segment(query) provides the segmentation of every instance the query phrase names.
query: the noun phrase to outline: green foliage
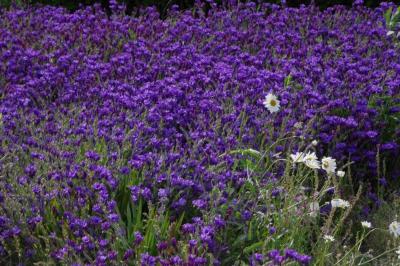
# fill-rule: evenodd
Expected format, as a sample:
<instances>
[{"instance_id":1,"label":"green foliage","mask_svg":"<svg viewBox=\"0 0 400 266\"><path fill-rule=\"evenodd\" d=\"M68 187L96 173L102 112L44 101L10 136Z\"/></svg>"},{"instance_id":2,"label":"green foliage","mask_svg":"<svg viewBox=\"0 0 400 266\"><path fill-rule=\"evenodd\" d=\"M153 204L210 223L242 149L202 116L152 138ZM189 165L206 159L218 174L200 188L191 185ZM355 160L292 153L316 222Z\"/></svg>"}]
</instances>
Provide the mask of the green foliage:
<instances>
[{"instance_id":1,"label":"green foliage","mask_svg":"<svg viewBox=\"0 0 400 266\"><path fill-rule=\"evenodd\" d=\"M388 246L384 243L378 245L390 247L390 252L384 250L369 251L365 249L374 235L380 235L386 242L391 238L387 231L387 225L396 218L392 216L379 224L373 221L373 229L362 228L356 214L360 212L359 202L362 194L362 186L359 186L357 193L352 196L349 189L351 177L350 170L344 179L335 176L327 177L300 164L293 165L289 159L284 159L280 162L286 165L286 173L279 181L260 182L267 168L271 170L270 174L274 174L274 167L270 165L278 162L264 160L266 152L261 152L251 149L236 149L227 153L236 157L234 168L241 169L248 169L247 179L240 189L230 188L229 201L215 211L227 216L231 210L233 218L219 238L229 246L230 253L224 256L223 265L247 265L249 256L255 253L267 254L272 249L283 250L289 248L314 256L312 265L367 265L381 261L395 261L393 243ZM345 195L350 196L350 207L345 209L335 208L326 213L314 212L309 208L316 203L322 207L328 204L331 198L341 198ZM252 217L244 223L240 222L242 213L246 209L251 210ZM334 239L333 243L324 239L324 235L331 235ZM330 189L334 191L333 195L327 194ZM251 205L245 204L252 201Z\"/></svg>"},{"instance_id":2,"label":"green foliage","mask_svg":"<svg viewBox=\"0 0 400 266\"><path fill-rule=\"evenodd\" d=\"M335 108L330 111L331 115L335 115L341 117L345 117L345 118L350 116L351 114L351 110L344 108Z\"/></svg>"},{"instance_id":3,"label":"green foliage","mask_svg":"<svg viewBox=\"0 0 400 266\"><path fill-rule=\"evenodd\" d=\"M369 107L372 108L378 112L377 119L378 122L382 123L385 127L382 134L382 141L390 141L394 139L396 133L400 128L400 97L394 97L383 95L375 95L370 98Z\"/></svg>"},{"instance_id":4,"label":"green foliage","mask_svg":"<svg viewBox=\"0 0 400 266\"><path fill-rule=\"evenodd\" d=\"M384 15L387 29L390 30L394 31L399 25L400 19L400 7L398 7L394 13L392 7L386 11Z\"/></svg>"}]
</instances>

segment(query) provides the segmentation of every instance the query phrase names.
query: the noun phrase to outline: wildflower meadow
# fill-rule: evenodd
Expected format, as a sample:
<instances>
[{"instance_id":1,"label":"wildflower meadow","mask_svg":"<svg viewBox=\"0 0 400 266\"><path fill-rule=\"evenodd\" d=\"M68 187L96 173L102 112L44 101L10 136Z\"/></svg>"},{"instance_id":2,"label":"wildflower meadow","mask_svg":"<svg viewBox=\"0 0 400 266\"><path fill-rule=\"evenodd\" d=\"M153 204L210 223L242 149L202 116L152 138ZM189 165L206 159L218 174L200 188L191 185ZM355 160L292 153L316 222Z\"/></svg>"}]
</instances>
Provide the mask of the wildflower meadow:
<instances>
[{"instance_id":1,"label":"wildflower meadow","mask_svg":"<svg viewBox=\"0 0 400 266\"><path fill-rule=\"evenodd\" d=\"M154 7L138 8L135 15L125 15L125 5L111 0L111 14L107 14L98 3L72 12L60 7L42 5L22 6L10 5L0 11L0 265L141 265L145 266L248 265L400 265L400 9L395 4L383 2L377 8L368 8L359 0L349 7L338 5L321 10L313 4L294 7L278 4L244 1L197 1L193 8L183 9L173 6L167 10L165 18Z\"/></svg>"}]
</instances>

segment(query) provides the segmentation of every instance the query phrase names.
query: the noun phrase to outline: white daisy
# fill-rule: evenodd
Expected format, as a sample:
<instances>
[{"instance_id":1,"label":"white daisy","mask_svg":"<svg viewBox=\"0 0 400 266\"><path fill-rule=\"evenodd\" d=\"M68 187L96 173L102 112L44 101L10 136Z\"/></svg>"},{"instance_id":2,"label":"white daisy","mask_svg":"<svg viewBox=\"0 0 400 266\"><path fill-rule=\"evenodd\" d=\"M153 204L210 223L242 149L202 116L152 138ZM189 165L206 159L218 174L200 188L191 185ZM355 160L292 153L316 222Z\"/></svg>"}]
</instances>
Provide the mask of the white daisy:
<instances>
[{"instance_id":1,"label":"white daisy","mask_svg":"<svg viewBox=\"0 0 400 266\"><path fill-rule=\"evenodd\" d=\"M348 201L341 199L333 199L332 198L331 203L332 208L345 208L350 207L350 203Z\"/></svg>"},{"instance_id":2,"label":"white daisy","mask_svg":"<svg viewBox=\"0 0 400 266\"><path fill-rule=\"evenodd\" d=\"M306 161L305 163L307 167L308 167L312 169L320 169L320 162L318 161Z\"/></svg>"},{"instance_id":3,"label":"white daisy","mask_svg":"<svg viewBox=\"0 0 400 266\"><path fill-rule=\"evenodd\" d=\"M303 162L305 154L302 152L296 152L295 154L291 154L290 156L293 162L294 163L298 163Z\"/></svg>"},{"instance_id":4,"label":"white daisy","mask_svg":"<svg viewBox=\"0 0 400 266\"><path fill-rule=\"evenodd\" d=\"M394 33L394 31L390 31L392 30L388 31L386 35L389 36L393 35Z\"/></svg>"},{"instance_id":5,"label":"white daisy","mask_svg":"<svg viewBox=\"0 0 400 266\"><path fill-rule=\"evenodd\" d=\"M372 224L370 222L366 221L362 221L361 223L362 227L367 228L371 228L372 226Z\"/></svg>"},{"instance_id":6,"label":"white daisy","mask_svg":"<svg viewBox=\"0 0 400 266\"><path fill-rule=\"evenodd\" d=\"M333 242L335 240L333 236L329 235L324 235L323 238L325 241L326 242Z\"/></svg>"},{"instance_id":7,"label":"white daisy","mask_svg":"<svg viewBox=\"0 0 400 266\"><path fill-rule=\"evenodd\" d=\"M314 140L310 143L314 146L317 146L318 145L318 141L316 140Z\"/></svg>"},{"instance_id":8,"label":"white daisy","mask_svg":"<svg viewBox=\"0 0 400 266\"><path fill-rule=\"evenodd\" d=\"M337 173L336 173L338 177L344 177L345 173L344 171L339 171L341 170L337 171Z\"/></svg>"},{"instance_id":9,"label":"white daisy","mask_svg":"<svg viewBox=\"0 0 400 266\"><path fill-rule=\"evenodd\" d=\"M320 162L319 162L317 157L315 153L316 152L308 152L304 157L303 161L306 165L308 167L312 169L320 169Z\"/></svg>"},{"instance_id":10,"label":"white daisy","mask_svg":"<svg viewBox=\"0 0 400 266\"><path fill-rule=\"evenodd\" d=\"M396 238L400 236L400 223L396 221L393 221L389 226L389 230L390 234L392 234L395 238L396 236Z\"/></svg>"},{"instance_id":11,"label":"white daisy","mask_svg":"<svg viewBox=\"0 0 400 266\"><path fill-rule=\"evenodd\" d=\"M276 96L274 94L270 93L265 97L265 99L263 103L265 107L266 108L272 113L278 112L280 108L280 102Z\"/></svg>"},{"instance_id":12,"label":"white daisy","mask_svg":"<svg viewBox=\"0 0 400 266\"><path fill-rule=\"evenodd\" d=\"M329 174L335 173L336 167L336 160L331 157L325 157L321 160L322 164L322 169L323 169Z\"/></svg>"},{"instance_id":13,"label":"white daisy","mask_svg":"<svg viewBox=\"0 0 400 266\"><path fill-rule=\"evenodd\" d=\"M316 152L309 152L305 155L304 160L304 161L311 160L318 160L318 158L315 153Z\"/></svg>"}]
</instances>

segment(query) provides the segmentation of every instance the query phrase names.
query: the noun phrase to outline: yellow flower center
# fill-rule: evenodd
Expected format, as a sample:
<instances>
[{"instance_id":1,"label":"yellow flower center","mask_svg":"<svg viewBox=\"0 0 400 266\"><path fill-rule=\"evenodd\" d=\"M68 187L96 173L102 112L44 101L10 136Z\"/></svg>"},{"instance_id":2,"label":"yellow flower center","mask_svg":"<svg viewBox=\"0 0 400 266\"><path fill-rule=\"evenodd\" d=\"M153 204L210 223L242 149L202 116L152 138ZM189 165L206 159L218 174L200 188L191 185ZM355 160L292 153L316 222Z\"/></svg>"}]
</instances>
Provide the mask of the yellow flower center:
<instances>
[{"instance_id":1,"label":"yellow flower center","mask_svg":"<svg viewBox=\"0 0 400 266\"><path fill-rule=\"evenodd\" d=\"M270 103L270 105L274 107L275 105L276 107L277 102L275 100L271 100Z\"/></svg>"}]
</instances>

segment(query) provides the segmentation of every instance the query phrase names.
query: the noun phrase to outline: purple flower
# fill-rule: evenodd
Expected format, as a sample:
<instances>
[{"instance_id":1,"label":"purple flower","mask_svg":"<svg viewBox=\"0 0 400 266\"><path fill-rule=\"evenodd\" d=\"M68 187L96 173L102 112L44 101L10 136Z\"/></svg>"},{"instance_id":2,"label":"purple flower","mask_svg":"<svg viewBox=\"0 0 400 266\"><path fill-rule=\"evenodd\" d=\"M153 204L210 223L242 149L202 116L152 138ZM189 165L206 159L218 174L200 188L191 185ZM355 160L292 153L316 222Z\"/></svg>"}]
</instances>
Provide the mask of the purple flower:
<instances>
[{"instance_id":1,"label":"purple flower","mask_svg":"<svg viewBox=\"0 0 400 266\"><path fill-rule=\"evenodd\" d=\"M131 249L127 249L123 257L123 260L126 261L134 255L134 251Z\"/></svg>"},{"instance_id":2,"label":"purple flower","mask_svg":"<svg viewBox=\"0 0 400 266\"><path fill-rule=\"evenodd\" d=\"M109 222L104 222L101 224L101 228L103 231L107 231L110 227L111 226Z\"/></svg>"},{"instance_id":3,"label":"purple flower","mask_svg":"<svg viewBox=\"0 0 400 266\"><path fill-rule=\"evenodd\" d=\"M10 233L13 237L14 237L18 236L21 232L21 229L17 226L15 226L11 228Z\"/></svg>"},{"instance_id":4,"label":"purple flower","mask_svg":"<svg viewBox=\"0 0 400 266\"><path fill-rule=\"evenodd\" d=\"M269 251L267 255L274 263L279 265L283 262L285 258L282 256L281 256L279 251L277 250L272 250L270 251Z\"/></svg>"},{"instance_id":5,"label":"purple flower","mask_svg":"<svg viewBox=\"0 0 400 266\"><path fill-rule=\"evenodd\" d=\"M161 251L166 249L168 247L168 243L166 241L162 241L158 243L157 246L158 251L161 252Z\"/></svg>"},{"instance_id":6,"label":"purple flower","mask_svg":"<svg viewBox=\"0 0 400 266\"><path fill-rule=\"evenodd\" d=\"M210 242L212 239L214 235L214 229L210 226L204 226L201 230L201 232L200 237L203 242Z\"/></svg>"},{"instance_id":7,"label":"purple flower","mask_svg":"<svg viewBox=\"0 0 400 266\"><path fill-rule=\"evenodd\" d=\"M82 242L87 245L91 242L90 238L88 236L84 236L83 238L82 236Z\"/></svg>"},{"instance_id":8,"label":"purple flower","mask_svg":"<svg viewBox=\"0 0 400 266\"><path fill-rule=\"evenodd\" d=\"M292 259L296 261L302 265L309 265L311 261L312 258L309 256L301 254L292 249L285 249L285 257L288 258Z\"/></svg>"},{"instance_id":9,"label":"purple flower","mask_svg":"<svg viewBox=\"0 0 400 266\"><path fill-rule=\"evenodd\" d=\"M190 253L195 253L197 249L197 244L198 244L197 240L192 239L190 240L189 241L189 249Z\"/></svg>"},{"instance_id":10,"label":"purple flower","mask_svg":"<svg viewBox=\"0 0 400 266\"><path fill-rule=\"evenodd\" d=\"M164 189L163 188L159 189L158 193L158 197L161 199L166 198L168 197L169 193L168 189Z\"/></svg>"},{"instance_id":11,"label":"purple flower","mask_svg":"<svg viewBox=\"0 0 400 266\"><path fill-rule=\"evenodd\" d=\"M264 257L263 255L259 253L256 253L252 255L250 260L250 264L251 266L262 265L263 259L264 261Z\"/></svg>"},{"instance_id":12,"label":"purple flower","mask_svg":"<svg viewBox=\"0 0 400 266\"><path fill-rule=\"evenodd\" d=\"M241 215L242 219L246 221L250 220L252 216L252 213L250 211L246 210L242 212Z\"/></svg>"},{"instance_id":13,"label":"purple flower","mask_svg":"<svg viewBox=\"0 0 400 266\"><path fill-rule=\"evenodd\" d=\"M217 215L214 219L214 224L215 228L220 229L224 228L226 226L226 222L225 221L222 217L221 215Z\"/></svg>"},{"instance_id":14,"label":"purple flower","mask_svg":"<svg viewBox=\"0 0 400 266\"><path fill-rule=\"evenodd\" d=\"M180 265L184 262L183 261L179 256L174 256L170 259L172 264L173 265Z\"/></svg>"},{"instance_id":15,"label":"purple flower","mask_svg":"<svg viewBox=\"0 0 400 266\"><path fill-rule=\"evenodd\" d=\"M147 253L143 253L142 255L141 253L141 265L144 266L155 266L156 264L156 258L152 256Z\"/></svg>"},{"instance_id":16,"label":"purple flower","mask_svg":"<svg viewBox=\"0 0 400 266\"><path fill-rule=\"evenodd\" d=\"M183 224L182 227L182 231L185 233L194 233L196 229L195 225L187 223L185 224Z\"/></svg>"},{"instance_id":17,"label":"purple flower","mask_svg":"<svg viewBox=\"0 0 400 266\"><path fill-rule=\"evenodd\" d=\"M115 223L119 221L119 215L114 213L108 215L108 220L109 218L110 222Z\"/></svg>"},{"instance_id":18,"label":"purple flower","mask_svg":"<svg viewBox=\"0 0 400 266\"><path fill-rule=\"evenodd\" d=\"M112 261L112 260L116 260L117 256L117 252L115 251L109 251L107 255L108 259ZM125 253L124 256L124 260L126 260L125 255L128 253Z\"/></svg>"},{"instance_id":19,"label":"purple flower","mask_svg":"<svg viewBox=\"0 0 400 266\"><path fill-rule=\"evenodd\" d=\"M89 159L95 161L101 160L100 159L100 155L94 151L89 151L85 153L85 156Z\"/></svg>"},{"instance_id":20,"label":"purple flower","mask_svg":"<svg viewBox=\"0 0 400 266\"><path fill-rule=\"evenodd\" d=\"M200 199L196 200L193 200L192 202L193 206L194 206L200 209L204 209L206 208L208 204L207 205L207 201Z\"/></svg>"},{"instance_id":21,"label":"purple flower","mask_svg":"<svg viewBox=\"0 0 400 266\"><path fill-rule=\"evenodd\" d=\"M106 239L101 239L99 242L99 246L104 247L106 247L108 245L109 241Z\"/></svg>"},{"instance_id":22,"label":"purple flower","mask_svg":"<svg viewBox=\"0 0 400 266\"><path fill-rule=\"evenodd\" d=\"M139 245L143 240L144 239L140 232L135 231L137 232L134 233L134 237L135 241L134 239L136 245Z\"/></svg>"},{"instance_id":23,"label":"purple flower","mask_svg":"<svg viewBox=\"0 0 400 266\"><path fill-rule=\"evenodd\" d=\"M134 202L138 201L140 194L140 188L137 186L131 186L130 188L132 201Z\"/></svg>"},{"instance_id":24,"label":"purple flower","mask_svg":"<svg viewBox=\"0 0 400 266\"><path fill-rule=\"evenodd\" d=\"M378 132L374 131L367 131L366 134L369 138L375 138L378 134Z\"/></svg>"},{"instance_id":25,"label":"purple flower","mask_svg":"<svg viewBox=\"0 0 400 266\"><path fill-rule=\"evenodd\" d=\"M152 196L152 193L150 189L146 187L142 189L141 194L145 200L149 200L147 201L151 200Z\"/></svg>"},{"instance_id":26,"label":"purple flower","mask_svg":"<svg viewBox=\"0 0 400 266\"><path fill-rule=\"evenodd\" d=\"M31 164L27 166L24 171L26 175L27 175L32 178L34 175L35 177L35 175L37 171L36 166L33 164Z\"/></svg>"}]
</instances>

